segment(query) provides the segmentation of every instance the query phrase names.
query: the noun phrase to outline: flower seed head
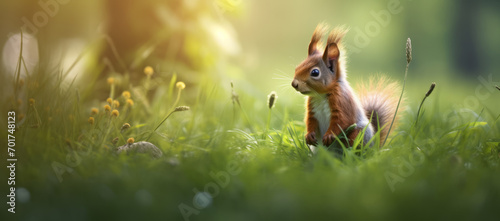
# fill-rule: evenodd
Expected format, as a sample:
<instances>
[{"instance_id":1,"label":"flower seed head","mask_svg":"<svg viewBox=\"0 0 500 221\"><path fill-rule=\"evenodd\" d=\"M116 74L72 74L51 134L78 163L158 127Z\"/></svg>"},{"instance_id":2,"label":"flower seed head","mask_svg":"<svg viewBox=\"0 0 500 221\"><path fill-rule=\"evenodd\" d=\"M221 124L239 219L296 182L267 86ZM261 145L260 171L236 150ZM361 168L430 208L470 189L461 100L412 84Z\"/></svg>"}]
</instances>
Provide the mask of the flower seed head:
<instances>
[{"instance_id":1,"label":"flower seed head","mask_svg":"<svg viewBox=\"0 0 500 221\"><path fill-rule=\"evenodd\" d=\"M121 132L123 132L131 127L132 126L128 123L124 123L126 124L123 124L121 128Z\"/></svg>"},{"instance_id":2,"label":"flower seed head","mask_svg":"<svg viewBox=\"0 0 500 221\"><path fill-rule=\"evenodd\" d=\"M411 40L412 39L408 38L406 44L406 53L407 63L409 64L411 62L412 58L412 49Z\"/></svg>"},{"instance_id":3,"label":"flower seed head","mask_svg":"<svg viewBox=\"0 0 500 221\"><path fill-rule=\"evenodd\" d=\"M436 85L436 84L437 83L433 82L430 87L428 91L425 95L426 97L430 96L434 89Z\"/></svg>"},{"instance_id":4,"label":"flower seed head","mask_svg":"<svg viewBox=\"0 0 500 221\"><path fill-rule=\"evenodd\" d=\"M111 111L111 107L109 105L105 105L104 108L106 112L110 112Z\"/></svg>"},{"instance_id":5,"label":"flower seed head","mask_svg":"<svg viewBox=\"0 0 500 221\"><path fill-rule=\"evenodd\" d=\"M278 97L275 91L272 91L268 96L268 105L269 109L272 109L274 106Z\"/></svg>"},{"instance_id":6,"label":"flower seed head","mask_svg":"<svg viewBox=\"0 0 500 221\"><path fill-rule=\"evenodd\" d=\"M119 140L118 136L117 138L116 136L112 141L113 144L116 144Z\"/></svg>"},{"instance_id":7,"label":"flower seed head","mask_svg":"<svg viewBox=\"0 0 500 221\"><path fill-rule=\"evenodd\" d=\"M176 87L181 90L185 88L186 86L184 82L181 81L176 83Z\"/></svg>"},{"instance_id":8,"label":"flower seed head","mask_svg":"<svg viewBox=\"0 0 500 221\"><path fill-rule=\"evenodd\" d=\"M106 102L110 105L112 105L113 100L111 99L113 98L107 98Z\"/></svg>"},{"instance_id":9,"label":"flower seed head","mask_svg":"<svg viewBox=\"0 0 500 221\"><path fill-rule=\"evenodd\" d=\"M176 107L174 111L175 112L186 111L191 109L187 106L178 106L180 107Z\"/></svg>"},{"instance_id":10,"label":"flower seed head","mask_svg":"<svg viewBox=\"0 0 500 221\"><path fill-rule=\"evenodd\" d=\"M35 99L31 98L29 99L29 103L32 107L35 103Z\"/></svg>"},{"instance_id":11,"label":"flower seed head","mask_svg":"<svg viewBox=\"0 0 500 221\"><path fill-rule=\"evenodd\" d=\"M97 115L99 112L100 111L96 108L92 108L91 111L91 115Z\"/></svg>"}]
</instances>

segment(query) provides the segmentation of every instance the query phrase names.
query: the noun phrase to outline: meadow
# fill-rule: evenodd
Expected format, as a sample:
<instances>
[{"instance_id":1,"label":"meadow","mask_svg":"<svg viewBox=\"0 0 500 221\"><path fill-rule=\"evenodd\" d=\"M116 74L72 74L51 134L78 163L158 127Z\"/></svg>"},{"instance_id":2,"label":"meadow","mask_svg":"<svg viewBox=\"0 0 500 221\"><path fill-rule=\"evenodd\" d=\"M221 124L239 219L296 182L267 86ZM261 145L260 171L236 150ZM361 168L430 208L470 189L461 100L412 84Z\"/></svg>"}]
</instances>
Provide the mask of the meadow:
<instances>
[{"instance_id":1,"label":"meadow","mask_svg":"<svg viewBox=\"0 0 500 221\"><path fill-rule=\"evenodd\" d=\"M500 109L480 105L478 109L455 108L452 97L461 96L453 91L439 89L453 86L444 81L438 82L435 91L421 104L430 84L407 82L407 87L418 92L418 99L407 99L401 107L399 123L394 126L390 137L384 146L363 144L331 151L320 145L316 154L305 144L302 97L298 94L291 106L289 94L275 94L273 105L269 105L268 97L255 94L228 78L203 75L194 84L180 81L182 73L159 71L153 66L145 66L143 71L121 73L103 72L101 64L88 73L95 73L84 82L64 81L66 72L40 66L26 78L17 76L10 81L14 89L10 97L4 99L4 111L15 111L17 118L15 131L17 164L16 175L17 197L15 220L138 220L323 220L339 219L344 220L497 220L499 216L500 186ZM142 141L150 142L161 150L162 155L132 152L117 154L117 148ZM500 100L500 92L491 85L490 95ZM419 75L410 69L408 75ZM403 81L404 69L398 80ZM9 131L2 130L3 138Z\"/></svg>"}]
</instances>

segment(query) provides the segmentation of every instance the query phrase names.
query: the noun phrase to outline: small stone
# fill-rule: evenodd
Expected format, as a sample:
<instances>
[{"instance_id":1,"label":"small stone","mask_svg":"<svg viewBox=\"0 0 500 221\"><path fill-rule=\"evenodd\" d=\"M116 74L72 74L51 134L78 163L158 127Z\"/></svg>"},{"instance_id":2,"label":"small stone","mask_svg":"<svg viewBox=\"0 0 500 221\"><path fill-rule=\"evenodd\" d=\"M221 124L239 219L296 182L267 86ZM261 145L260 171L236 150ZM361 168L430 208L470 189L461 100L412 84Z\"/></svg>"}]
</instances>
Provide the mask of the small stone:
<instances>
[{"instance_id":1,"label":"small stone","mask_svg":"<svg viewBox=\"0 0 500 221\"><path fill-rule=\"evenodd\" d=\"M119 154L123 152L127 153L128 154L142 153L149 154L153 158L160 158L163 154L161 150L153 144L149 142L143 141L139 141L141 142L137 142L129 144L124 145L117 148L116 151Z\"/></svg>"}]
</instances>

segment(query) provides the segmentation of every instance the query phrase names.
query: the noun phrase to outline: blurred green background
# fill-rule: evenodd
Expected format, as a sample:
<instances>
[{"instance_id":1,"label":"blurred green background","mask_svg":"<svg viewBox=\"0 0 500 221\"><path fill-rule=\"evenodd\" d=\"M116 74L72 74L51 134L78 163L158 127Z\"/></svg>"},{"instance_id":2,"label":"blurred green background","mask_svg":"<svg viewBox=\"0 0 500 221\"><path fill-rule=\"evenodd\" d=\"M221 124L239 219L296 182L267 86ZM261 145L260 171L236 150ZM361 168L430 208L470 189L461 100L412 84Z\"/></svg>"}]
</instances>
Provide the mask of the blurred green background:
<instances>
[{"instance_id":1,"label":"blurred green background","mask_svg":"<svg viewBox=\"0 0 500 221\"><path fill-rule=\"evenodd\" d=\"M479 83L478 76L495 76L500 64L496 60L500 55L500 18L498 1L445 0L431 1L386 0L382 1L309 1L305 2L222 0L205 1L193 0L166 1L150 0L139 2L129 0L85 1L71 0L63 1L48 0L40 1L1 1L0 42L6 42L9 34L18 33L20 28L31 22L36 28L40 57L42 61L62 59L67 68L85 48L96 42L98 46L91 46L92 56L82 66L92 66L109 59L114 71L121 72L142 68L146 64L153 64L166 71L174 71L195 83L198 75L227 76L222 80L227 86L230 79L248 88L253 87L264 94L271 90L277 90L278 94L291 92L287 87L277 87L289 82L275 78L293 77L294 68L306 55L306 48L313 30L319 22L325 22L333 26L344 25L352 29L345 39L349 56L349 75L354 84L359 80L376 73L384 73L400 81L405 63L404 48L407 36L412 38L414 59L408 81L410 85L437 81L442 90L454 90L462 96L473 93ZM117 60L102 36L109 36L121 58L122 62ZM3 56L16 57L15 51L7 51ZM410 86L408 91L411 97L414 88ZM25 32L32 32L32 27Z\"/></svg>"}]
</instances>

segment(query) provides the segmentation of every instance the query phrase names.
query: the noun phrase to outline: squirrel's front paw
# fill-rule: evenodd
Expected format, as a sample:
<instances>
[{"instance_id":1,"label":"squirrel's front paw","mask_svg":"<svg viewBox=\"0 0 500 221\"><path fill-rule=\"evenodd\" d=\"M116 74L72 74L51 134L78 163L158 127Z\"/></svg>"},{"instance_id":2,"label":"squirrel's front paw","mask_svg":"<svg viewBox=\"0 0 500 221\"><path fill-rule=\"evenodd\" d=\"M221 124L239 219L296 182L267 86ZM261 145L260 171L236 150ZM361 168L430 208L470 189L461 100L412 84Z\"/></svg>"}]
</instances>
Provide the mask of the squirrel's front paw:
<instances>
[{"instance_id":1,"label":"squirrel's front paw","mask_svg":"<svg viewBox=\"0 0 500 221\"><path fill-rule=\"evenodd\" d=\"M306 143L310 145L316 145L317 143L315 132L309 132L308 134L307 132L305 139L306 137Z\"/></svg>"},{"instance_id":2,"label":"squirrel's front paw","mask_svg":"<svg viewBox=\"0 0 500 221\"><path fill-rule=\"evenodd\" d=\"M323 137L322 141L324 146L328 146L327 147L331 145L335 140L335 135L331 132L327 132Z\"/></svg>"}]
</instances>

